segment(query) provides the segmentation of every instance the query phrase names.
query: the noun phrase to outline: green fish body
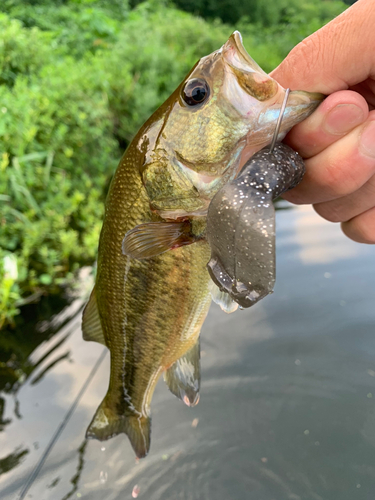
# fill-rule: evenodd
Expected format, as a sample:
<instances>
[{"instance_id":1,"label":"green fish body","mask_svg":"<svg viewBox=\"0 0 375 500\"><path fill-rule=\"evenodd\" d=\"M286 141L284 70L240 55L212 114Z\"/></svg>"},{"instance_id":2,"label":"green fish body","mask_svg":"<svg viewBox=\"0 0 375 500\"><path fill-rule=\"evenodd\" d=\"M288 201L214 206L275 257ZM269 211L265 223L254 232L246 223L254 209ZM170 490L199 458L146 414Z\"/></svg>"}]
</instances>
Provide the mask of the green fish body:
<instances>
[{"instance_id":1,"label":"green fish body","mask_svg":"<svg viewBox=\"0 0 375 500\"><path fill-rule=\"evenodd\" d=\"M248 157L271 141L275 122L285 94L284 89L261 70L244 50L239 32L235 32L221 49L200 60L177 89L142 127L126 151L113 178L106 202L104 220L99 245L96 283L83 315L83 339L100 342L108 347L111 357L111 366L109 388L87 431L87 436L104 440L120 433L127 433L137 457L144 457L150 449L150 407L152 395L161 372L172 393L191 407L198 402L200 381L199 362L199 333L211 303L210 278L206 266L210 258L210 248L205 238L205 226L208 206L215 193L236 176ZM283 123L283 133L311 113L321 100L321 96L292 91Z\"/></svg>"}]
</instances>

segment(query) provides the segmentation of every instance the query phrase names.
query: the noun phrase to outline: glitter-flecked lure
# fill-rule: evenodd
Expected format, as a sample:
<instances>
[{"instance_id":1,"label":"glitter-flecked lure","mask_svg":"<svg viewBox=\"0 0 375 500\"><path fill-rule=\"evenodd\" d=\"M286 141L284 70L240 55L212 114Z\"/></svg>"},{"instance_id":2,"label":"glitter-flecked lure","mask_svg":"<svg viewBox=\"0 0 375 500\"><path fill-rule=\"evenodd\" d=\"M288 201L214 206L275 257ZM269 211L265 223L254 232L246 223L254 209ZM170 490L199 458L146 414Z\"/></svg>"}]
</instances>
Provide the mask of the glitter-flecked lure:
<instances>
[{"instance_id":1,"label":"glitter-flecked lure","mask_svg":"<svg viewBox=\"0 0 375 500\"><path fill-rule=\"evenodd\" d=\"M208 268L211 278L221 292L211 294L225 311L232 312L238 304L244 308L251 306L273 291L275 280L275 211L272 201L285 191L294 187L301 181L305 171L304 162L298 154L285 144L276 142L289 93L288 88L279 116L271 146L267 146L252 156L244 166L237 178L224 186L214 197L209 206L207 222L207 237L211 250L211 258L208 264ZM232 298L237 304L233 304Z\"/></svg>"}]
</instances>

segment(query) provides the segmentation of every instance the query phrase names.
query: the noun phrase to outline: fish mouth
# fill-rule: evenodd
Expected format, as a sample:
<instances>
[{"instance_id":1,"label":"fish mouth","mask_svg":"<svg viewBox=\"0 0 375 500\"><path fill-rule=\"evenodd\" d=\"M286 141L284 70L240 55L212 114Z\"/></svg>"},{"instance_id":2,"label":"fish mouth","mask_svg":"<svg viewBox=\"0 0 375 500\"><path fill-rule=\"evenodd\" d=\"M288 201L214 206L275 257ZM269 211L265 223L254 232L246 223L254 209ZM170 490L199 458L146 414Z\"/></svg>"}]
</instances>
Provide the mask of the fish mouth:
<instances>
[{"instance_id":1,"label":"fish mouth","mask_svg":"<svg viewBox=\"0 0 375 500\"><path fill-rule=\"evenodd\" d=\"M238 69L252 72L256 72L266 76L266 74L254 60L253 60L244 47L241 33L238 31L234 31L229 38L227 42L223 45L222 50L223 56L230 65Z\"/></svg>"},{"instance_id":2,"label":"fish mouth","mask_svg":"<svg viewBox=\"0 0 375 500\"><path fill-rule=\"evenodd\" d=\"M301 91L291 91L283 116L277 139L277 141L282 141L291 128L308 117L319 105L323 100L325 96L321 94ZM271 106L265 109L260 115L257 122L258 129L257 133L250 131L246 137L247 140L240 159L238 173L240 172L248 160L257 152L264 147L268 146L272 141L280 111L280 105L278 102L275 106Z\"/></svg>"},{"instance_id":3,"label":"fish mouth","mask_svg":"<svg viewBox=\"0 0 375 500\"><path fill-rule=\"evenodd\" d=\"M289 114L294 114L299 117L302 115L304 119L306 114L311 114L319 105L326 97L322 94L296 90L292 90L289 95L289 98L286 107L283 119L289 117Z\"/></svg>"},{"instance_id":4,"label":"fish mouth","mask_svg":"<svg viewBox=\"0 0 375 500\"><path fill-rule=\"evenodd\" d=\"M319 105L325 98L324 94L314 93L296 90L298 91L291 91L283 114L279 136L279 140L281 140L291 128L309 116ZM278 102L276 105L267 107L260 115L258 121L258 126L269 132L267 133L273 133L272 128L276 124L280 111L280 106Z\"/></svg>"}]
</instances>

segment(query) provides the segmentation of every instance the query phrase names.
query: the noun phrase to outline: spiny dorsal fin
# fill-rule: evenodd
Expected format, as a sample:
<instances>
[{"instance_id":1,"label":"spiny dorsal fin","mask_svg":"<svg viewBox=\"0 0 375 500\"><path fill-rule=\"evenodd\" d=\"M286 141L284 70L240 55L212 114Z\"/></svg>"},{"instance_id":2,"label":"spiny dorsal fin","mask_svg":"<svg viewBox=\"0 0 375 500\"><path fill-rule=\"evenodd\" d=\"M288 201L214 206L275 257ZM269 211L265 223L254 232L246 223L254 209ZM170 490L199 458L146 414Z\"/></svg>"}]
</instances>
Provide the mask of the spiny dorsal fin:
<instances>
[{"instance_id":1,"label":"spiny dorsal fin","mask_svg":"<svg viewBox=\"0 0 375 500\"><path fill-rule=\"evenodd\" d=\"M126 233L122 243L122 250L123 254L140 260L150 258L158 255L174 248L193 243L195 240L194 236L190 233L191 229L191 225L188 220L183 222L152 222L139 225Z\"/></svg>"},{"instance_id":2,"label":"spiny dorsal fin","mask_svg":"<svg viewBox=\"0 0 375 500\"><path fill-rule=\"evenodd\" d=\"M85 307L83 312L82 325L83 339L86 341L94 341L106 345L106 344L101 324L99 313L97 306L96 296L94 287L89 300Z\"/></svg>"},{"instance_id":3,"label":"spiny dorsal fin","mask_svg":"<svg viewBox=\"0 0 375 500\"><path fill-rule=\"evenodd\" d=\"M237 310L238 306L236 302L232 300L231 296L225 292L220 290L218 286L211 280L210 280L209 284L209 288L213 301L220 306L223 311L227 313L231 313Z\"/></svg>"},{"instance_id":4,"label":"spiny dorsal fin","mask_svg":"<svg viewBox=\"0 0 375 500\"><path fill-rule=\"evenodd\" d=\"M184 402L188 406L195 406L199 400L200 378L200 348L199 337L196 343L185 355L180 358L168 369L164 373L164 379L169 389L173 394Z\"/></svg>"}]
</instances>

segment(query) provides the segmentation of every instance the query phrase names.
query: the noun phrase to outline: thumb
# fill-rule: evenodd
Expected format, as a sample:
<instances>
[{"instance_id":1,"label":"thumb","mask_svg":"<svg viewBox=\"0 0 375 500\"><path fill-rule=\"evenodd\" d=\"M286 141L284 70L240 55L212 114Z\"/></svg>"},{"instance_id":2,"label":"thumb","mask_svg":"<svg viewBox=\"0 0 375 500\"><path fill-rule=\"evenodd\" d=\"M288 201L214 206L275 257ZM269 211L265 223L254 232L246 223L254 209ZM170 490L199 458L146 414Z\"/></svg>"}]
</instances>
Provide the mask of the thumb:
<instances>
[{"instance_id":1,"label":"thumb","mask_svg":"<svg viewBox=\"0 0 375 500\"><path fill-rule=\"evenodd\" d=\"M374 0L360 0L339 16L296 46L285 59L270 75L286 88L299 89L327 94L340 90L347 89L365 80L370 77L375 78L375 7Z\"/></svg>"}]
</instances>

